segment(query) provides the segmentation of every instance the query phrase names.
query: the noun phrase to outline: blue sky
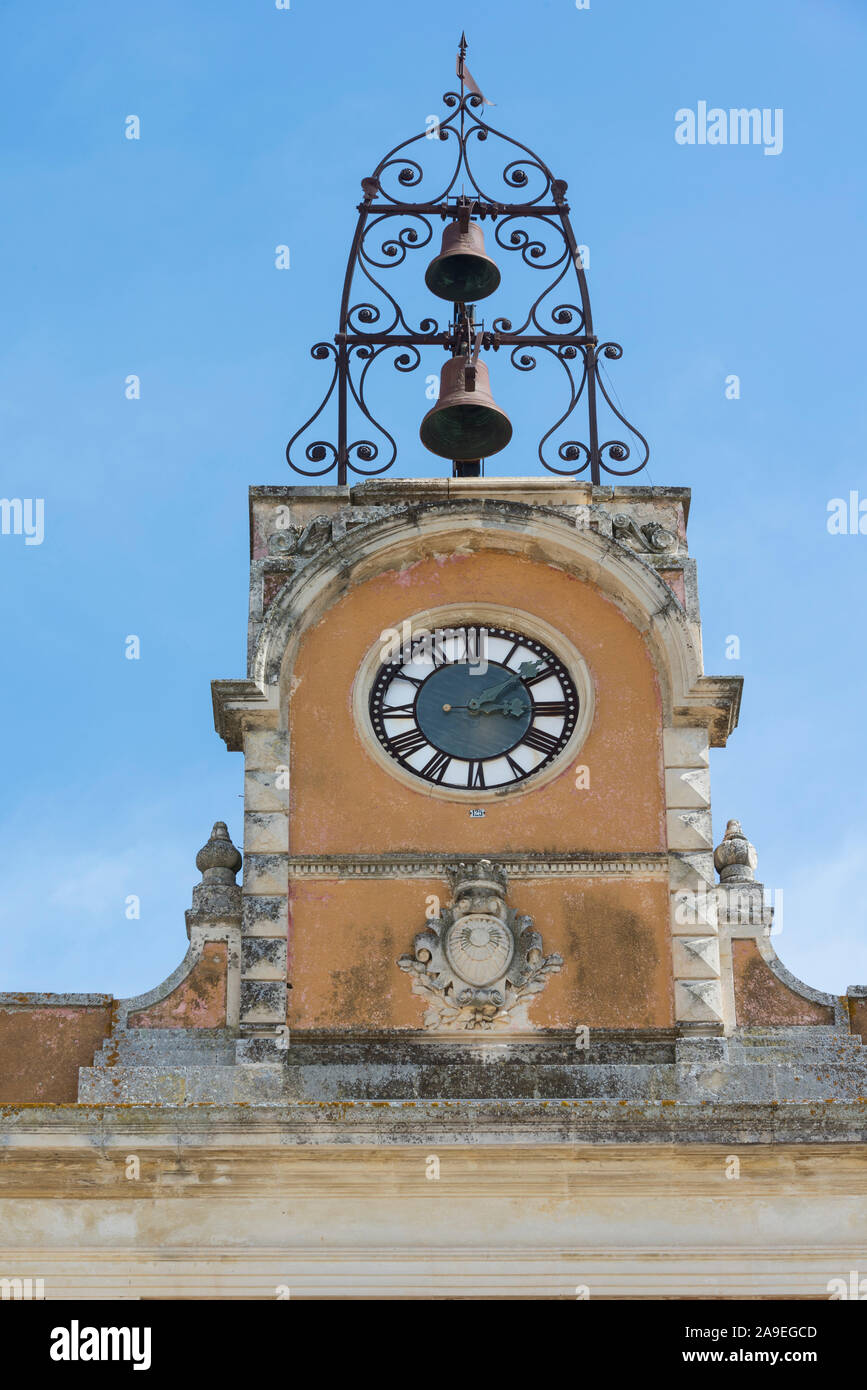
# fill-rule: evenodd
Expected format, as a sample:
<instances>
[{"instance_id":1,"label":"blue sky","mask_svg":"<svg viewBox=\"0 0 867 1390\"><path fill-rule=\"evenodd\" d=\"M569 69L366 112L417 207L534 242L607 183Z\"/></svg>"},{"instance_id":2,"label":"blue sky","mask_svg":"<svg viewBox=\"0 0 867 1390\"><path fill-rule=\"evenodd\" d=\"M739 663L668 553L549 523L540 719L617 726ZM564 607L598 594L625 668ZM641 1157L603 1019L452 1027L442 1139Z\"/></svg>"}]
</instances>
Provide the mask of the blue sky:
<instances>
[{"instance_id":1,"label":"blue sky","mask_svg":"<svg viewBox=\"0 0 867 1390\"><path fill-rule=\"evenodd\" d=\"M822 989L867 981L867 855L864 580L867 537L828 534L827 501L866 489L863 230L867 222L863 106L867 16L859 0L738 0L712 7L687 0L607 0L433 4L292 0L288 11L267 0L38 7L20 2L3 6L3 175L2 496L45 499L44 543L0 535L4 681L0 988L137 992L158 983L182 957L195 854L218 817L241 843L241 763L213 733L209 680L244 674L248 485L290 481L282 449L316 402L323 370L308 358L311 343L331 336L361 180L385 152L441 111L462 26L470 39L469 65L494 106L491 121L534 148L567 183L577 237L590 247L589 280L597 331L626 348L612 372L621 401L652 444L648 482L692 487L691 551L698 559L707 671L746 675L741 727L712 762L715 838L736 815L758 848L760 878L784 897L783 930L775 944L790 970ZM697 105L783 109L784 144L776 157L755 146L680 146L674 139L676 110ZM393 387L403 474L436 473L415 439L424 383L419 373ZM535 472L534 452L517 441L488 472ZM495 391L512 410L512 372L496 363ZM126 635L140 636L141 660L124 659ZM125 919L126 895L141 897L141 920ZM141 400L124 398L127 375L141 377ZM275 269L276 245L290 246L290 270ZM725 399L727 375L740 376L741 399ZM141 118L140 140L123 136L129 114ZM740 637L740 660L725 659L728 635Z\"/></svg>"}]
</instances>

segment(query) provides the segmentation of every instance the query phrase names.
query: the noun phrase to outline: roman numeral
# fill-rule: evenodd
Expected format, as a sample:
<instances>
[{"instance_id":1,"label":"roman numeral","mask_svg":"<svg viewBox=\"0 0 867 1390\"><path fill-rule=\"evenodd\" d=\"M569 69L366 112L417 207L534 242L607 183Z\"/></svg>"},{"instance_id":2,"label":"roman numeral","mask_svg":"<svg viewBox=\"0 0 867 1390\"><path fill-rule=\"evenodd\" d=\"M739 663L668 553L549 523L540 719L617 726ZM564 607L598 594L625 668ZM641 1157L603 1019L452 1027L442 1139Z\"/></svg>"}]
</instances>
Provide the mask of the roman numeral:
<instances>
[{"instance_id":1,"label":"roman numeral","mask_svg":"<svg viewBox=\"0 0 867 1390\"><path fill-rule=\"evenodd\" d=\"M407 716L412 716L414 707L413 703L399 705L382 705L382 717Z\"/></svg>"},{"instance_id":2,"label":"roman numeral","mask_svg":"<svg viewBox=\"0 0 867 1390\"><path fill-rule=\"evenodd\" d=\"M514 654L518 649L521 644L517 641L515 641L507 653L502 659L501 664L505 666L508 666L511 659Z\"/></svg>"},{"instance_id":3,"label":"roman numeral","mask_svg":"<svg viewBox=\"0 0 867 1390\"><path fill-rule=\"evenodd\" d=\"M531 727L523 737L522 743L546 755L554 752L558 745L558 739L549 733Z\"/></svg>"},{"instance_id":4,"label":"roman numeral","mask_svg":"<svg viewBox=\"0 0 867 1390\"><path fill-rule=\"evenodd\" d=\"M410 664L419 664L424 666L429 660L435 668L437 664L435 654L430 645L423 645L411 651L411 660ZM403 677L407 679L414 679L410 677Z\"/></svg>"},{"instance_id":5,"label":"roman numeral","mask_svg":"<svg viewBox=\"0 0 867 1390\"><path fill-rule=\"evenodd\" d=\"M437 750L421 770L422 775L433 781L441 783L452 757L447 754Z\"/></svg>"},{"instance_id":6,"label":"roman numeral","mask_svg":"<svg viewBox=\"0 0 867 1390\"><path fill-rule=\"evenodd\" d=\"M471 627L464 630L464 651L461 659L471 666L480 666L486 661L486 654L488 630L482 627Z\"/></svg>"},{"instance_id":7,"label":"roman numeral","mask_svg":"<svg viewBox=\"0 0 867 1390\"><path fill-rule=\"evenodd\" d=\"M421 679L400 672L392 679L406 681L417 689L425 682Z\"/></svg>"},{"instance_id":8,"label":"roman numeral","mask_svg":"<svg viewBox=\"0 0 867 1390\"><path fill-rule=\"evenodd\" d=\"M565 717L567 713L567 705L565 701L542 701L533 703L533 712L534 716L538 716Z\"/></svg>"},{"instance_id":9,"label":"roman numeral","mask_svg":"<svg viewBox=\"0 0 867 1390\"><path fill-rule=\"evenodd\" d=\"M427 739L418 727L398 735L388 741L387 746L390 752L403 759L427 745Z\"/></svg>"},{"instance_id":10,"label":"roman numeral","mask_svg":"<svg viewBox=\"0 0 867 1390\"><path fill-rule=\"evenodd\" d=\"M467 789L480 788L484 789L486 785L484 778L484 767L482 762L470 760L468 766Z\"/></svg>"},{"instance_id":11,"label":"roman numeral","mask_svg":"<svg viewBox=\"0 0 867 1390\"><path fill-rule=\"evenodd\" d=\"M515 779L519 779L527 775L524 768L518 763L507 753L505 756L511 770Z\"/></svg>"}]
</instances>

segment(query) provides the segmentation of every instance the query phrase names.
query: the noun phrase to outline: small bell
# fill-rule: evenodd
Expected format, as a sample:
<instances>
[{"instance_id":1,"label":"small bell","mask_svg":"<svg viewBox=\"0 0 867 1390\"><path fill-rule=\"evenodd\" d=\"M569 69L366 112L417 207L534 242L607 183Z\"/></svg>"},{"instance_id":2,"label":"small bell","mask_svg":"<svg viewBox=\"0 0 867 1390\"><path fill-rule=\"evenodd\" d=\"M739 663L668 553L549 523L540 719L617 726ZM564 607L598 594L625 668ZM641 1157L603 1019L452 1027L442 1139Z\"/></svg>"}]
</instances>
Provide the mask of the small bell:
<instances>
[{"instance_id":1,"label":"small bell","mask_svg":"<svg viewBox=\"0 0 867 1390\"><path fill-rule=\"evenodd\" d=\"M483 231L477 223L469 221L464 229L461 225L461 219L456 219L444 229L440 254L429 264L425 273L426 286L438 297L455 302L474 302L490 295L499 287L501 276L496 263L486 254Z\"/></svg>"},{"instance_id":2,"label":"small bell","mask_svg":"<svg viewBox=\"0 0 867 1390\"><path fill-rule=\"evenodd\" d=\"M507 415L495 402L491 394L488 369L483 362L462 355L449 358L441 372L439 399L423 419L420 429L420 438L425 447L438 456L456 461L482 459L502 450L511 441L512 425Z\"/></svg>"}]
</instances>

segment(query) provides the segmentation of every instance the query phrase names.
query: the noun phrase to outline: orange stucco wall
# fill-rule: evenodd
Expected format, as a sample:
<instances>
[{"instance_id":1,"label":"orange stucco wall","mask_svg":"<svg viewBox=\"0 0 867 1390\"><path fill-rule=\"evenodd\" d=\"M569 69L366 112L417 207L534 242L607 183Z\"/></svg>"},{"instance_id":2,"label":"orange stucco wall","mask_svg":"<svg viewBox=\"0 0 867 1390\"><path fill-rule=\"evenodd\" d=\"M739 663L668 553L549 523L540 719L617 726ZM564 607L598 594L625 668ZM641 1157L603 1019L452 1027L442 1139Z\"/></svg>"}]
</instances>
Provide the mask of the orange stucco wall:
<instances>
[{"instance_id":1,"label":"orange stucco wall","mask_svg":"<svg viewBox=\"0 0 867 1390\"><path fill-rule=\"evenodd\" d=\"M293 673L290 718L292 737L290 847L292 853L381 852L420 849L481 854L511 850L600 851L665 849L664 806L661 764L661 706L654 671L642 637L614 604L588 585L551 566L501 551L436 556L360 584L337 602L302 641ZM364 748L352 717L351 692L360 663L383 630L426 608L471 601L497 603L535 614L563 632L588 662L596 690L596 719L577 761L590 768L590 788L576 791L571 766L539 790L487 804L485 818L471 821L465 800L445 801L406 787L379 766Z\"/></svg>"},{"instance_id":2,"label":"orange stucco wall","mask_svg":"<svg viewBox=\"0 0 867 1390\"><path fill-rule=\"evenodd\" d=\"M303 638L292 675L290 852L296 854L419 852L493 856L522 851L541 853L657 851L666 849L661 746L661 705L655 673L642 636L615 605L586 583L544 563L503 551L484 550L423 558L403 570L387 572L348 591ZM595 686L594 724L575 761L542 787L486 803L484 818L470 819L467 799L443 800L407 787L383 769L368 752L353 722L352 689L359 667L384 628L395 628L417 611L470 601L495 603L535 614L563 633L585 657ZM547 952L559 951L568 963L533 1004L530 1018L537 1027L664 1027L672 1023L667 884L663 881L571 877L513 882L509 904L534 916ZM425 1007L395 963L424 925L425 897L432 893L449 902L446 883L382 878L358 881L295 880L290 889L290 1022L295 1029L419 1028ZM590 789L575 789L574 762L589 767Z\"/></svg>"},{"instance_id":3,"label":"orange stucco wall","mask_svg":"<svg viewBox=\"0 0 867 1390\"><path fill-rule=\"evenodd\" d=\"M512 897L518 910L533 915L547 952L556 951L565 958L562 973L550 977L544 991L533 1004L530 1016L536 1026L573 1028L580 1023L592 1027L622 1028L670 1026L674 1018L668 919L669 897L667 881L589 879L543 880L516 883Z\"/></svg>"},{"instance_id":4,"label":"orange stucco wall","mask_svg":"<svg viewBox=\"0 0 867 1390\"><path fill-rule=\"evenodd\" d=\"M74 1103L78 1099L78 1067L89 1067L111 1027L111 1008L108 1004L102 1007L52 1006L0 1011L0 1102Z\"/></svg>"},{"instance_id":5,"label":"orange stucco wall","mask_svg":"<svg viewBox=\"0 0 867 1390\"><path fill-rule=\"evenodd\" d=\"M533 914L546 951L563 955L564 971L551 977L529 1011L533 1027L574 1029L578 1025L614 1028L668 1027L673 1020L666 916L668 893L666 882L572 879L513 881L508 900L519 912ZM421 1028L425 1004L411 989L411 978L396 967L397 957L412 952L414 935L425 928L425 905L429 894L449 902L448 883L432 879L367 879L356 881L297 881L290 886L290 1027L299 1030Z\"/></svg>"},{"instance_id":6,"label":"orange stucco wall","mask_svg":"<svg viewBox=\"0 0 867 1390\"><path fill-rule=\"evenodd\" d=\"M448 886L438 880L390 879L358 881L300 881L290 884L289 977L293 987L289 994L289 1024L296 1029L421 1028L423 1004L411 991L411 981L395 964L399 956L412 952L413 936L425 927L425 900L428 895L439 895L443 903L448 901Z\"/></svg>"}]
</instances>

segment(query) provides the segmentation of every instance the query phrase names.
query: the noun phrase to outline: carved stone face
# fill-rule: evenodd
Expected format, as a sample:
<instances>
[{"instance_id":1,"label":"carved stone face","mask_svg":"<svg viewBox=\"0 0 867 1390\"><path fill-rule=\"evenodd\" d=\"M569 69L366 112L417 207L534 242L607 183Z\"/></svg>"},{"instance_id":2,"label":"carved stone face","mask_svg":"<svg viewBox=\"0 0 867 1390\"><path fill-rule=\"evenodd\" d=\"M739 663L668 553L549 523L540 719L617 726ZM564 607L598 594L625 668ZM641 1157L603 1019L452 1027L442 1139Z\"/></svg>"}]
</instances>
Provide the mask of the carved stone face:
<instances>
[{"instance_id":1,"label":"carved stone face","mask_svg":"<svg viewBox=\"0 0 867 1390\"><path fill-rule=\"evenodd\" d=\"M455 899L454 910L456 917L461 917L471 914L480 914L493 916L503 919L506 914L505 904L488 886L481 884L477 886L467 886L461 889Z\"/></svg>"}]
</instances>

